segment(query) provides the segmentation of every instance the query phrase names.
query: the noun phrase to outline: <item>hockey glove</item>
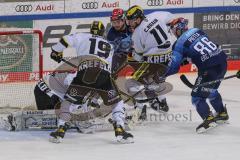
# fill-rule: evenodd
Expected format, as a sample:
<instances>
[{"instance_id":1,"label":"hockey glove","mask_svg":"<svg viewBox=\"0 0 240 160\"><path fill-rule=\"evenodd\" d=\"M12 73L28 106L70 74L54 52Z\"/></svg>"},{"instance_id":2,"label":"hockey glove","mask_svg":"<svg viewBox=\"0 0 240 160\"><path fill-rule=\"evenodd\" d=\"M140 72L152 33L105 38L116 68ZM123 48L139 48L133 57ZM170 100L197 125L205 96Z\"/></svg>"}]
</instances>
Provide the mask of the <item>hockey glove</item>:
<instances>
[{"instance_id":1,"label":"hockey glove","mask_svg":"<svg viewBox=\"0 0 240 160\"><path fill-rule=\"evenodd\" d=\"M61 52L57 52L53 50L52 51L50 56L51 58L52 59L57 62L60 63L62 58L63 58L63 53Z\"/></svg>"},{"instance_id":2,"label":"hockey glove","mask_svg":"<svg viewBox=\"0 0 240 160\"><path fill-rule=\"evenodd\" d=\"M240 70L236 73L237 77L238 78L240 79Z\"/></svg>"},{"instance_id":3,"label":"hockey glove","mask_svg":"<svg viewBox=\"0 0 240 160\"><path fill-rule=\"evenodd\" d=\"M184 58L181 63L181 66L188 65L190 62L189 63L188 59Z\"/></svg>"}]
</instances>

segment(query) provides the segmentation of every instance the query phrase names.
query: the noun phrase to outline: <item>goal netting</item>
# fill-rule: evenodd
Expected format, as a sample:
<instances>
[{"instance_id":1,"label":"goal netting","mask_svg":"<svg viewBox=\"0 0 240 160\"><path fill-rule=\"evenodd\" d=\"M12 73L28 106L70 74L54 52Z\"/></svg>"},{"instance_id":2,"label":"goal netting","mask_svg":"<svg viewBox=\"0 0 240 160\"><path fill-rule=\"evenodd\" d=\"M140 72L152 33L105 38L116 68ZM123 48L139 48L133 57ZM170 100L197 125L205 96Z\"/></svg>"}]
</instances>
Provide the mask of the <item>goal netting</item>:
<instances>
[{"instance_id":1,"label":"goal netting","mask_svg":"<svg viewBox=\"0 0 240 160\"><path fill-rule=\"evenodd\" d=\"M40 30L17 30L13 31L0 31L0 108L19 108L32 107L36 106L35 102L34 93L34 88L37 82L42 76L42 69L43 65L42 56L42 34Z\"/></svg>"}]
</instances>

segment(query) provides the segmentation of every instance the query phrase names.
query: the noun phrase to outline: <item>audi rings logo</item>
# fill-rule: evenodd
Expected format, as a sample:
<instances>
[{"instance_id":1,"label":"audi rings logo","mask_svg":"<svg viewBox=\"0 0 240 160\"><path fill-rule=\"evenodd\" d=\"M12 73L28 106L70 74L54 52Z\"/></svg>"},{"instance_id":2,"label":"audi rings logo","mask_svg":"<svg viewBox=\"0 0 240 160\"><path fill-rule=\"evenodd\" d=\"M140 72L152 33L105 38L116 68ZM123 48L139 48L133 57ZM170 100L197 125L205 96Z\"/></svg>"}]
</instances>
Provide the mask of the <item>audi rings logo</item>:
<instances>
[{"instance_id":1,"label":"audi rings logo","mask_svg":"<svg viewBox=\"0 0 240 160\"><path fill-rule=\"evenodd\" d=\"M97 9L98 7L98 2L83 2L82 5L82 9Z\"/></svg>"},{"instance_id":2,"label":"audi rings logo","mask_svg":"<svg viewBox=\"0 0 240 160\"><path fill-rule=\"evenodd\" d=\"M162 6L163 4L163 0L148 0L147 3L148 6Z\"/></svg>"},{"instance_id":3,"label":"audi rings logo","mask_svg":"<svg viewBox=\"0 0 240 160\"><path fill-rule=\"evenodd\" d=\"M15 11L18 12L31 12L33 8L32 5L18 5L15 7Z\"/></svg>"},{"instance_id":4,"label":"audi rings logo","mask_svg":"<svg viewBox=\"0 0 240 160\"><path fill-rule=\"evenodd\" d=\"M235 3L240 3L240 0L234 0Z\"/></svg>"}]
</instances>

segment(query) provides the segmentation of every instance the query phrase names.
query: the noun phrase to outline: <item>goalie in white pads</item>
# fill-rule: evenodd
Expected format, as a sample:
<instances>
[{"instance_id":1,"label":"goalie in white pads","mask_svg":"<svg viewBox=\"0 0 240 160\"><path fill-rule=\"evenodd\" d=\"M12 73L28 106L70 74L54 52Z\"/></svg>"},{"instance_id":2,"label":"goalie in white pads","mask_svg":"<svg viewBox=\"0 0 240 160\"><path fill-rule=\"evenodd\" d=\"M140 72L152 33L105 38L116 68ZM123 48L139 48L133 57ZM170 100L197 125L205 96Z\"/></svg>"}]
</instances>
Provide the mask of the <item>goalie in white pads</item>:
<instances>
[{"instance_id":1,"label":"goalie in white pads","mask_svg":"<svg viewBox=\"0 0 240 160\"><path fill-rule=\"evenodd\" d=\"M110 74L111 68L111 64L113 52L113 48L111 44L102 37L104 33L105 29L104 25L99 21L95 21L91 24L90 33L78 33L65 36L55 45L52 48L51 58L59 63L62 59L63 54L61 53L68 47L72 47L76 49L77 55L79 57L88 55L93 57L93 59L87 60L82 63L78 66L78 71L75 75L64 97L66 100L63 102L61 104L58 123L58 129L50 134L50 140L53 142L60 142L59 140L63 138L69 126L69 122L72 120L71 110L82 104L89 93L90 95L92 91L97 91L103 99L104 104L108 106L112 106L112 118L114 122L113 124L116 138L120 142L133 142L133 135L129 133L124 130L124 104L119 95L116 88L112 82Z\"/></svg>"},{"instance_id":2,"label":"goalie in white pads","mask_svg":"<svg viewBox=\"0 0 240 160\"><path fill-rule=\"evenodd\" d=\"M128 25L134 30L132 37L134 51L133 52L133 58L138 61L145 61L145 62L158 64L159 63L167 65L169 61L169 59L172 49L173 44L176 39L174 35L169 32L168 24L174 20L174 16L168 12L154 12L145 16L143 10L140 6L134 5L127 10L126 16ZM169 109L166 100L165 96L160 96L154 100L150 102L151 107L155 110L167 112ZM154 79L155 82L158 83L164 82L166 80L161 76L155 76ZM146 84L151 83L149 80L146 80ZM137 104L141 107L142 104Z\"/></svg>"}]
</instances>

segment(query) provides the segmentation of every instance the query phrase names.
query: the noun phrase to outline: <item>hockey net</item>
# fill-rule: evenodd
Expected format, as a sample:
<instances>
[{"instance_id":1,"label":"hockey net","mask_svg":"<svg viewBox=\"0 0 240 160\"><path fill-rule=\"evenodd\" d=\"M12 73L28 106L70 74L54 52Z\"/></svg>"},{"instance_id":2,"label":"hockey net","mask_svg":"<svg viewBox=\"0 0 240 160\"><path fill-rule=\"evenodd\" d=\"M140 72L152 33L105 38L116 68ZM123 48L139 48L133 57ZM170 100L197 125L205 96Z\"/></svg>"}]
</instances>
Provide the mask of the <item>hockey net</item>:
<instances>
[{"instance_id":1,"label":"hockey net","mask_svg":"<svg viewBox=\"0 0 240 160\"><path fill-rule=\"evenodd\" d=\"M17 108L19 109L29 107L35 107L34 87L35 87L37 81L42 77L43 71L42 48L42 32L39 30L16 30L14 31L1 31L0 34L0 109L3 110Z\"/></svg>"}]
</instances>

